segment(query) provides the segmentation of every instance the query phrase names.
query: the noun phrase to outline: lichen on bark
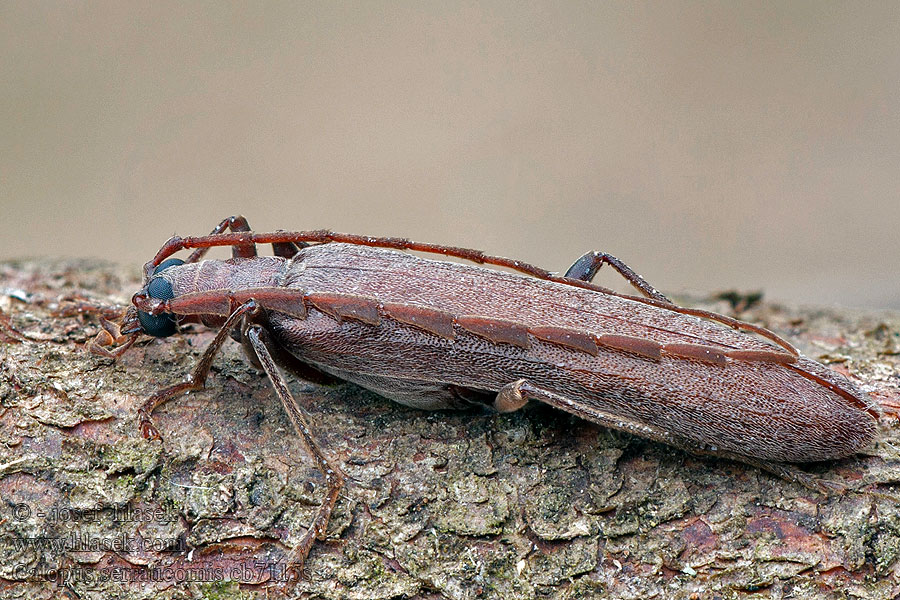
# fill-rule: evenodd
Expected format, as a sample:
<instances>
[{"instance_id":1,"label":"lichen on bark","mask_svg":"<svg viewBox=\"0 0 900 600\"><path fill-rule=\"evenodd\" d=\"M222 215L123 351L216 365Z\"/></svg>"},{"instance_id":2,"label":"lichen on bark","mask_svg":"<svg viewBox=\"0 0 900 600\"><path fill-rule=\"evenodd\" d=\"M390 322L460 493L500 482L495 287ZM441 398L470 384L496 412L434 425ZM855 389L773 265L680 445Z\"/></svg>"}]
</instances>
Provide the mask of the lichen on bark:
<instances>
[{"instance_id":1,"label":"lichen on bark","mask_svg":"<svg viewBox=\"0 0 900 600\"><path fill-rule=\"evenodd\" d=\"M850 482L859 490L828 498L740 463L694 456L621 433L612 432L540 405L505 415L416 411L392 403L352 385L319 386L291 379L291 390L309 415L320 444L348 477L325 540L314 547L300 581L283 581L283 559L302 536L325 490L322 476L313 468L265 378L247 363L237 345L228 343L216 361L206 389L171 402L154 415L163 440L144 440L138 433L136 409L150 393L187 375L212 333L199 328L166 340L143 340L116 362L84 351L84 343L98 332L97 318L88 314L52 315L72 297L102 305L124 305L139 283L133 271L101 262L17 261L0 264L0 306L19 330L38 341L0 344L0 596L12 598L212 598L487 598L895 598L900 591L899 430L897 423L900 316L891 313L754 304L739 316L784 334L805 353L857 379L886 409L878 442L855 458L808 467L820 477ZM692 302L725 313L731 308L723 299Z\"/></svg>"}]
</instances>

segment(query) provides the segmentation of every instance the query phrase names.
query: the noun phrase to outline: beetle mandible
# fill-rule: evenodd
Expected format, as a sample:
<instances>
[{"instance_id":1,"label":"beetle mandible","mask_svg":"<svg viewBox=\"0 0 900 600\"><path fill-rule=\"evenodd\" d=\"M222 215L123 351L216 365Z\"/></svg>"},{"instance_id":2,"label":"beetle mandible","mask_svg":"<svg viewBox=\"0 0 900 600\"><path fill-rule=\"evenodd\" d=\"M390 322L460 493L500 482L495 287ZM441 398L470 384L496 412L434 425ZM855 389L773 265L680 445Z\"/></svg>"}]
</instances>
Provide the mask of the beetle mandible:
<instances>
[{"instance_id":1,"label":"beetle mandible","mask_svg":"<svg viewBox=\"0 0 900 600\"><path fill-rule=\"evenodd\" d=\"M229 333L241 343L252 361L266 372L287 413L325 477L328 492L312 524L294 552L301 564L317 537L322 537L343 482L340 471L328 463L278 367L315 381L333 377L354 382L392 400L425 410L488 404L500 411L516 410L530 400L540 401L594 422L699 453L711 453L749 463L808 485L812 479L786 464L844 458L873 441L878 409L868 396L845 377L800 354L791 344L766 329L715 313L675 305L614 256L594 251L580 257L562 277L528 264L463 248L323 231L253 233L243 216L226 218L205 237L171 238L144 268L144 286L134 297L121 332L131 335L122 352L141 334L163 337L176 333L179 321L199 320L220 330L185 381L154 393L139 410L142 434L159 436L149 417L157 406L184 392L202 388L215 355ZM604 263L614 267L642 296L619 294L590 282ZM514 272L423 258L402 250L439 254L506 268ZM201 260L212 246L232 246L231 260ZM257 256L255 244L272 243L275 256ZM195 249L186 261L168 258L181 249Z\"/></svg>"}]
</instances>

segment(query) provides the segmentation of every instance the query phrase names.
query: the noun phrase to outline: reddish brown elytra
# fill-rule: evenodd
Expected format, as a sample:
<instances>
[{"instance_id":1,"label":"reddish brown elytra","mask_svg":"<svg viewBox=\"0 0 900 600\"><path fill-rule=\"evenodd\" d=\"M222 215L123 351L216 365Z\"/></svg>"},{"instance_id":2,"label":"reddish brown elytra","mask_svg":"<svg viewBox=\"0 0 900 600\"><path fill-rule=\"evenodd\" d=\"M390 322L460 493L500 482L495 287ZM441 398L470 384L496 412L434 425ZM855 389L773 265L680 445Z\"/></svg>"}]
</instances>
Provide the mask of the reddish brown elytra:
<instances>
[{"instance_id":1,"label":"reddish brown elytra","mask_svg":"<svg viewBox=\"0 0 900 600\"><path fill-rule=\"evenodd\" d=\"M456 408L484 401L505 412L536 399L600 424L701 453L713 453L753 464L810 486L824 485L786 464L848 457L874 439L877 410L873 402L847 378L804 356L771 331L715 313L676 306L615 257L599 252L585 254L562 277L521 262L454 247L320 231L252 233L244 217L232 217L219 224L209 236L170 239L145 267L145 285L135 296L122 333L167 336L176 332L178 321L193 319L221 328L186 381L155 393L139 411L144 436L158 435L149 418L154 409L174 396L203 386L214 356L232 329L251 357L265 370L294 425L326 478L328 494L294 556L302 563L315 539L323 535L343 481L318 446L278 367L315 381L335 377L357 383L397 402L424 409ZM610 264L644 296L618 294L589 282L603 264ZM514 269L516 273L413 256L403 249L438 254ZM231 246L234 258L221 261L201 260L209 246ZM257 256L255 244L272 243L275 256ZM181 249L196 249L185 262L168 258Z\"/></svg>"}]
</instances>

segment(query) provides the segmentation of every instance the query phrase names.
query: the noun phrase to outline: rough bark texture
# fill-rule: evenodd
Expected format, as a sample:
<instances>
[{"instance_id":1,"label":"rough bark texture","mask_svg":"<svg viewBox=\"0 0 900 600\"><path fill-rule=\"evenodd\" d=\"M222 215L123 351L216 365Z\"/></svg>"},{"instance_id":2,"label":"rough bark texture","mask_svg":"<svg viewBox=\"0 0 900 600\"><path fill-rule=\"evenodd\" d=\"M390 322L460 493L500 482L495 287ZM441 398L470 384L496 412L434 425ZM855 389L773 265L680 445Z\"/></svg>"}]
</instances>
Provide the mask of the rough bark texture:
<instances>
[{"instance_id":1,"label":"rough bark texture","mask_svg":"<svg viewBox=\"0 0 900 600\"><path fill-rule=\"evenodd\" d=\"M0 596L11 598L280 598L617 598L895 598L900 592L900 428L897 423L900 316L890 313L783 307L760 303L739 315L788 337L808 355L856 378L887 410L877 444L855 458L808 468L822 478L848 482L858 490L829 498L742 464L693 456L628 435L612 432L538 405L507 415L419 412L392 403L351 385L325 387L292 380L292 391L307 411L321 445L349 478L324 542L314 546L301 581L282 581L281 560L302 534L324 489L269 385L230 341L216 361L206 390L174 401L154 414L164 440L148 441L139 436L135 410L150 393L187 375L212 334L201 329L168 339L142 341L116 362L86 352L82 345L98 331L96 315L50 316L71 295L104 305L125 304L138 286L137 271L102 263L25 261L0 264L0 306L17 328L42 342L0 343ZM730 313L727 301L694 303Z\"/></svg>"}]
</instances>

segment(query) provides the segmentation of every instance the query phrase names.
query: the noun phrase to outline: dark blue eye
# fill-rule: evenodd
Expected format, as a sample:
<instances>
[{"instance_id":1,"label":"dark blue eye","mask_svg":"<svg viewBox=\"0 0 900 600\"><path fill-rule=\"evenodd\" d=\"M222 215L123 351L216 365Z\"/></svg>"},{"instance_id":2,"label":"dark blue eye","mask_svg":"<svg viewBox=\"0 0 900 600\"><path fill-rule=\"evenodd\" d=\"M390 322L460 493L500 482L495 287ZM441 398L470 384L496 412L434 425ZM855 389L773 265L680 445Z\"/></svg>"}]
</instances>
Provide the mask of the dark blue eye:
<instances>
[{"instance_id":1,"label":"dark blue eye","mask_svg":"<svg viewBox=\"0 0 900 600\"><path fill-rule=\"evenodd\" d=\"M183 260L175 258L171 258L164 261L153 270L153 276L157 274L172 266L175 266L184 264Z\"/></svg>"},{"instance_id":2,"label":"dark blue eye","mask_svg":"<svg viewBox=\"0 0 900 600\"><path fill-rule=\"evenodd\" d=\"M168 300L174 298L174 293L170 282L160 277L152 277L147 287L147 292L150 297L163 300Z\"/></svg>"},{"instance_id":3,"label":"dark blue eye","mask_svg":"<svg viewBox=\"0 0 900 600\"><path fill-rule=\"evenodd\" d=\"M176 332L176 323L174 315L170 313L163 313L155 315L146 312L138 311L138 319L143 330L146 334L158 337L168 337ZM147 286L147 294L152 298L167 300L174 298L174 293L170 282L160 277L152 277ZM156 267L153 272L154 276L172 266L184 264L181 259L168 259Z\"/></svg>"}]
</instances>

